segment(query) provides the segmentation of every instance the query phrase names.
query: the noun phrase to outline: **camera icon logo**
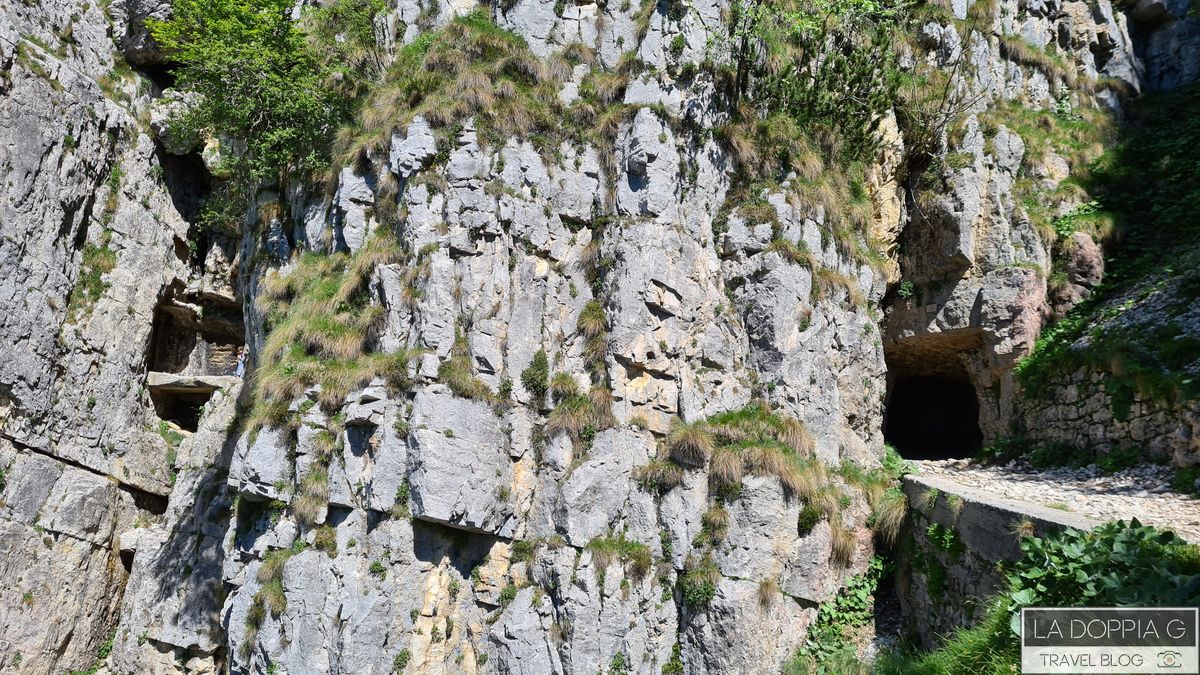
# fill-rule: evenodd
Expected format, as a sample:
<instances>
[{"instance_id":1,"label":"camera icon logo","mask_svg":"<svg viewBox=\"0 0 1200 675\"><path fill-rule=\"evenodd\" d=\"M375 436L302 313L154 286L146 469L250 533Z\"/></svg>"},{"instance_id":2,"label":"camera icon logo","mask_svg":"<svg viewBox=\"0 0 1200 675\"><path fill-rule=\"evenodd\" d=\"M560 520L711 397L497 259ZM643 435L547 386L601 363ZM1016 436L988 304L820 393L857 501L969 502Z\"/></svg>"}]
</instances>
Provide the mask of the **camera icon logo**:
<instances>
[{"instance_id":1,"label":"camera icon logo","mask_svg":"<svg viewBox=\"0 0 1200 675\"><path fill-rule=\"evenodd\" d=\"M1177 651L1168 650L1157 653L1157 667L1162 668L1182 668L1182 657L1181 653Z\"/></svg>"}]
</instances>

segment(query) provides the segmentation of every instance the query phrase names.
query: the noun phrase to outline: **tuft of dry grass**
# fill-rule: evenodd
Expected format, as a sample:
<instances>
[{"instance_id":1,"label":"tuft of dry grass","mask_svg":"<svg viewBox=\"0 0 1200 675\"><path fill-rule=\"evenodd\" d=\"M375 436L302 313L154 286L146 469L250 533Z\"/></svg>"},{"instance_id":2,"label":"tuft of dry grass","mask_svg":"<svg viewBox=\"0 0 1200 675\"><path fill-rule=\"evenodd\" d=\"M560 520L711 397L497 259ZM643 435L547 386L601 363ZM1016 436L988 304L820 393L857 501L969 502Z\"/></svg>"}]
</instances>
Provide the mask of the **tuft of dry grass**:
<instances>
[{"instance_id":1,"label":"tuft of dry grass","mask_svg":"<svg viewBox=\"0 0 1200 675\"><path fill-rule=\"evenodd\" d=\"M760 608L765 610L770 608L781 592L777 581L771 577L760 581L758 589L758 600Z\"/></svg>"},{"instance_id":2,"label":"tuft of dry grass","mask_svg":"<svg viewBox=\"0 0 1200 675\"><path fill-rule=\"evenodd\" d=\"M907 499L904 493L898 488L893 488L884 492L881 498L873 510L872 523L875 530L886 544L890 546L897 542L905 519L907 515Z\"/></svg>"},{"instance_id":3,"label":"tuft of dry grass","mask_svg":"<svg viewBox=\"0 0 1200 675\"><path fill-rule=\"evenodd\" d=\"M852 564L857 548L857 542L852 531L848 529L839 517L830 519L831 543L831 557L833 561L844 567Z\"/></svg>"},{"instance_id":4,"label":"tuft of dry grass","mask_svg":"<svg viewBox=\"0 0 1200 675\"><path fill-rule=\"evenodd\" d=\"M702 515L701 520L703 531L711 544L715 546L725 539L728 530L729 522L729 515L724 506L718 504L711 507Z\"/></svg>"},{"instance_id":5,"label":"tuft of dry grass","mask_svg":"<svg viewBox=\"0 0 1200 675\"><path fill-rule=\"evenodd\" d=\"M1011 526L1011 531L1017 538L1031 537L1036 535L1036 527L1032 520L1026 518L1019 521L1015 521Z\"/></svg>"},{"instance_id":6,"label":"tuft of dry grass","mask_svg":"<svg viewBox=\"0 0 1200 675\"><path fill-rule=\"evenodd\" d=\"M1009 60L1041 71L1049 78L1062 80L1069 88L1075 88L1077 83L1077 75L1073 67L1064 61L1055 57L1027 42L1024 38L1014 35L1002 35L998 37L1001 55Z\"/></svg>"},{"instance_id":7,"label":"tuft of dry grass","mask_svg":"<svg viewBox=\"0 0 1200 675\"><path fill-rule=\"evenodd\" d=\"M595 386L586 394L576 394L565 398L558 403L548 416L546 430L551 435L566 433L577 443L581 442L588 443L598 431L613 427L616 422L612 412L612 402L611 391L603 387Z\"/></svg>"},{"instance_id":8,"label":"tuft of dry grass","mask_svg":"<svg viewBox=\"0 0 1200 675\"><path fill-rule=\"evenodd\" d=\"M549 384L549 389L551 396L554 401L559 402L568 398L578 395L578 385L573 377L566 373L559 372L554 375Z\"/></svg>"},{"instance_id":9,"label":"tuft of dry grass","mask_svg":"<svg viewBox=\"0 0 1200 675\"><path fill-rule=\"evenodd\" d=\"M586 338L592 338L603 334L606 330L606 319L603 307L598 300L591 300L585 304L577 320L577 328Z\"/></svg>"},{"instance_id":10,"label":"tuft of dry grass","mask_svg":"<svg viewBox=\"0 0 1200 675\"><path fill-rule=\"evenodd\" d=\"M460 330L456 330L456 338L448 359L439 364L438 373L438 381L446 385L457 396L481 401L490 402L495 399L495 395L487 385L475 375L472 363L469 346L465 337Z\"/></svg>"},{"instance_id":11,"label":"tuft of dry grass","mask_svg":"<svg viewBox=\"0 0 1200 675\"><path fill-rule=\"evenodd\" d=\"M299 492L298 496L291 502L292 512L300 523L310 526L318 522L324 514L328 504L329 491L328 486L328 475L326 467L319 463L314 463L301 481Z\"/></svg>"},{"instance_id":12,"label":"tuft of dry grass","mask_svg":"<svg viewBox=\"0 0 1200 675\"><path fill-rule=\"evenodd\" d=\"M690 423L677 422L673 427L667 437L667 445L672 459L681 464L689 466L703 466L712 454L714 446L712 435L703 423Z\"/></svg>"},{"instance_id":13,"label":"tuft of dry grass","mask_svg":"<svg viewBox=\"0 0 1200 675\"><path fill-rule=\"evenodd\" d=\"M660 459L655 459L648 464L634 470L633 477L644 489L663 494L683 483L683 470L678 464Z\"/></svg>"},{"instance_id":14,"label":"tuft of dry grass","mask_svg":"<svg viewBox=\"0 0 1200 675\"><path fill-rule=\"evenodd\" d=\"M729 449L721 448L712 454L712 458L709 468L709 480L711 485L721 491L736 490L739 486L745 472L743 460L737 452Z\"/></svg>"}]
</instances>

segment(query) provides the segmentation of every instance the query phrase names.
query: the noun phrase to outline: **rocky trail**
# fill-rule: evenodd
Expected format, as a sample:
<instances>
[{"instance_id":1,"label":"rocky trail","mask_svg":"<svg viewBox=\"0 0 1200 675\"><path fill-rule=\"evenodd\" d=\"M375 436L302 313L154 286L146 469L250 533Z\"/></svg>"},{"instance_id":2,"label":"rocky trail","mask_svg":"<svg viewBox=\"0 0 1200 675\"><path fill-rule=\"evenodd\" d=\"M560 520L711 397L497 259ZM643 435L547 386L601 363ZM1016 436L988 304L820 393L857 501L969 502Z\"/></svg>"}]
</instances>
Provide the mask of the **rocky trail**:
<instances>
[{"instance_id":1,"label":"rocky trail","mask_svg":"<svg viewBox=\"0 0 1200 675\"><path fill-rule=\"evenodd\" d=\"M1106 521L1117 519L1128 520L1135 517L1141 522L1172 530L1189 541L1200 542L1200 500L1171 488L1172 468L1163 465L1143 464L1107 475L1097 467L1037 469L1025 463L1013 462L1004 465L986 466L962 459L915 461L919 474L943 478L1008 499L1064 510Z\"/></svg>"}]
</instances>

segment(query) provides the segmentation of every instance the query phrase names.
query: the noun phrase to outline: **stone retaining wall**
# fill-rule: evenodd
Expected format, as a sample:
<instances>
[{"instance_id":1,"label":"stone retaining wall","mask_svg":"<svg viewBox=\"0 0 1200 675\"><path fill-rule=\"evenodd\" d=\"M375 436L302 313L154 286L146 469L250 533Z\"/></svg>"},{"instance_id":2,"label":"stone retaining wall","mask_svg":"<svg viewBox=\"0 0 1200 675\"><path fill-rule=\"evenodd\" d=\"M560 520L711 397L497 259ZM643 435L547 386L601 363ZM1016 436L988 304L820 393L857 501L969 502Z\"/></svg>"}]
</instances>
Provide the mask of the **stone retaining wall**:
<instances>
[{"instance_id":1,"label":"stone retaining wall","mask_svg":"<svg viewBox=\"0 0 1200 675\"><path fill-rule=\"evenodd\" d=\"M1127 405L1115 403L1105 374L1081 367L1063 386L1054 387L1045 397L1026 401L1023 416L1026 436L1037 441L1058 442L1103 454L1119 448L1137 448L1146 459L1170 461L1175 466L1190 466L1200 463L1200 401L1177 403L1147 399L1136 391L1132 392L1132 401Z\"/></svg>"},{"instance_id":2,"label":"stone retaining wall","mask_svg":"<svg viewBox=\"0 0 1200 675\"><path fill-rule=\"evenodd\" d=\"M1041 536L1064 527L1090 529L1100 523L1080 515L1003 499L943 479L911 475L904 478L903 487L909 501L909 513L899 555L896 586L907 629L914 639L927 648L935 648L941 636L978 621L986 613L988 599L1002 587L1003 576L997 568L998 563L1020 559L1018 525L1028 520L1034 534Z\"/></svg>"}]
</instances>

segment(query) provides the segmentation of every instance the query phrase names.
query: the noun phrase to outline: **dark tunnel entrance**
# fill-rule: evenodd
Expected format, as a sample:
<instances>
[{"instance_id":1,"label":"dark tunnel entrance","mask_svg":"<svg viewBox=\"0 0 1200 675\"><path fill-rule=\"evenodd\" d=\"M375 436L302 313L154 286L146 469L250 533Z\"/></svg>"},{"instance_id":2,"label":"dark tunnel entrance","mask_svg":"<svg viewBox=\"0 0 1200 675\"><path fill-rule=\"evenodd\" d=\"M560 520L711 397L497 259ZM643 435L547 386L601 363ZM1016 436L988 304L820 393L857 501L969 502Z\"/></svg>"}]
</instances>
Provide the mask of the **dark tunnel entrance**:
<instances>
[{"instance_id":1,"label":"dark tunnel entrance","mask_svg":"<svg viewBox=\"0 0 1200 675\"><path fill-rule=\"evenodd\" d=\"M909 459L944 459L972 456L982 445L982 436L979 425L979 408L974 388L967 379L937 375L918 375L896 379L887 410L884 439L893 445L902 456Z\"/></svg>"},{"instance_id":2,"label":"dark tunnel entrance","mask_svg":"<svg viewBox=\"0 0 1200 675\"><path fill-rule=\"evenodd\" d=\"M980 403L970 371L982 345L979 330L967 329L904 337L885 346L885 356L889 372L889 391L884 422L884 438L904 457L910 459L943 459L971 457L981 448L983 437L980 422Z\"/></svg>"}]
</instances>

